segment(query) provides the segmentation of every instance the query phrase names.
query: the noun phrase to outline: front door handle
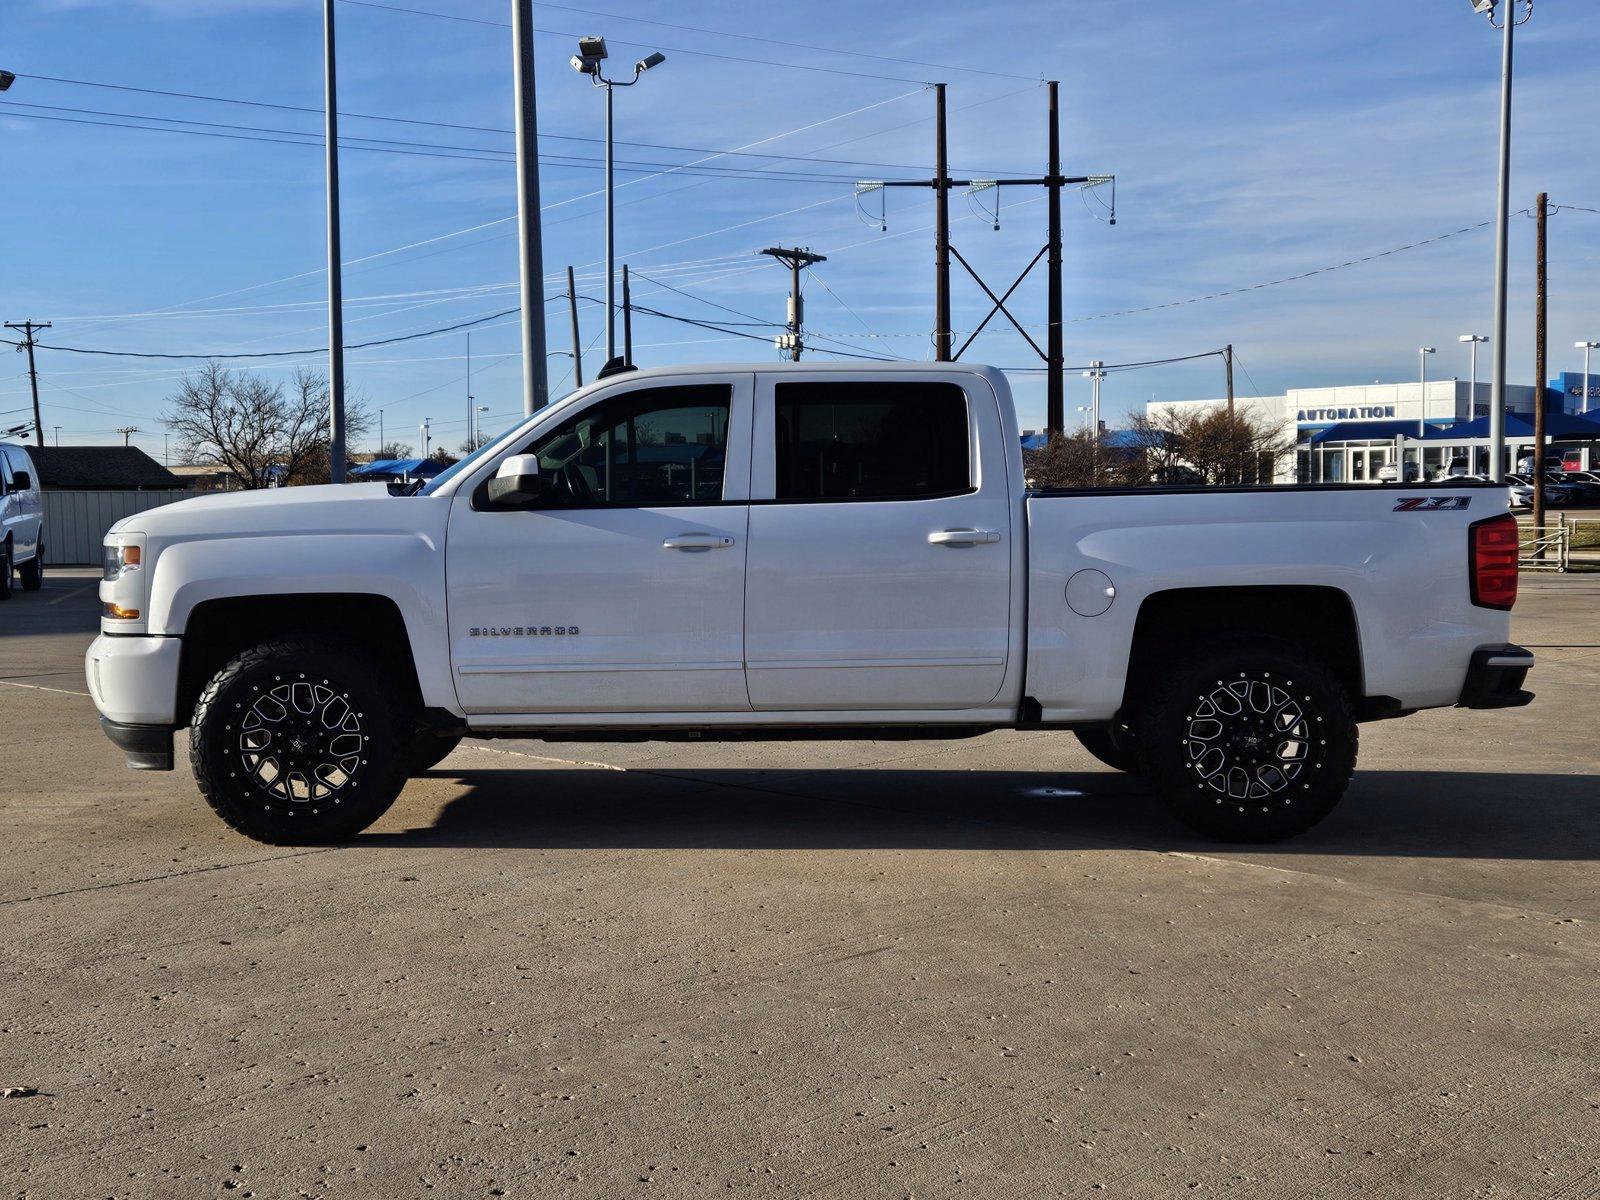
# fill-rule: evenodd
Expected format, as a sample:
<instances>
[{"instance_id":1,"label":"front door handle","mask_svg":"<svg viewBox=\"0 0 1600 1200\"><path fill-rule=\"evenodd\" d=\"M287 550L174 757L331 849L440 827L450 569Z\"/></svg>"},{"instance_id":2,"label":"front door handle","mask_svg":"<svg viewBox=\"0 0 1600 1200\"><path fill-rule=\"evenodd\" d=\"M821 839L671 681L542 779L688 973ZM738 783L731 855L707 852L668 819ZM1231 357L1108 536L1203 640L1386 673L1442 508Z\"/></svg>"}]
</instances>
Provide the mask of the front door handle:
<instances>
[{"instance_id":1,"label":"front door handle","mask_svg":"<svg viewBox=\"0 0 1600 1200\"><path fill-rule=\"evenodd\" d=\"M735 544L735 539L727 536L693 532L676 535L663 540L662 547L666 549L690 551L700 551L729 548Z\"/></svg>"},{"instance_id":2,"label":"front door handle","mask_svg":"<svg viewBox=\"0 0 1600 1200\"><path fill-rule=\"evenodd\" d=\"M1001 540L1001 535L998 531L969 529L951 529L933 532L928 535L928 543L935 545L950 545L954 546L996 543Z\"/></svg>"}]
</instances>

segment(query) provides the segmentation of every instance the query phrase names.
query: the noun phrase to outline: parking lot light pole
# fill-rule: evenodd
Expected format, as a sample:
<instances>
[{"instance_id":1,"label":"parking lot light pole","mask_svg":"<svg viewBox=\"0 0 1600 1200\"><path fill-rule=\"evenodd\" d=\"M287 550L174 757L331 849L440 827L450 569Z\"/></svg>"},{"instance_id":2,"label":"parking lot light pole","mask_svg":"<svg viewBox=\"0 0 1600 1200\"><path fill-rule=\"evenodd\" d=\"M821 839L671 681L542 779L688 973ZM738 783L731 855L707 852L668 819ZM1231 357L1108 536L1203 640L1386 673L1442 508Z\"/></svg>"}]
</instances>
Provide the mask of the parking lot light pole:
<instances>
[{"instance_id":1,"label":"parking lot light pole","mask_svg":"<svg viewBox=\"0 0 1600 1200\"><path fill-rule=\"evenodd\" d=\"M1513 74L1514 28L1531 17L1533 0L1520 0L1527 7L1521 22L1517 18L1517 0L1470 0L1474 11L1485 15L1493 28L1498 10L1503 38L1502 55L1495 263L1495 291L1490 419L1490 479L1501 483L1504 478L1507 347L1507 293L1511 121Z\"/></svg>"},{"instance_id":2,"label":"parking lot light pole","mask_svg":"<svg viewBox=\"0 0 1600 1200\"><path fill-rule=\"evenodd\" d=\"M1575 348L1581 348L1584 352L1584 363L1583 374L1581 414L1586 415L1589 409L1590 387L1590 353L1593 349L1600 348L1600 341L1586 341L1575 342Z\"/></svg>"},{"instance_id":3,"label":"parking lot light pole","mask_svg":"<svg viewBox=\"0 0 1600 1200\"><path fill-rule=\"evenodd\" d=\"M662 52L653 52L635 63L632 80L611 79L604 76L601 63L608 57L604 37L580 37L579 53L570 59L573 69L590 77L592 86L605 88L605 248L606 270L605 302L606 308L606 362L616 358L615 314L614 203L613 165L613 100L615 87L630 87L638 83L642 75L665 61L666 57Z\"/></svg>"},{"instance_id":4,"label":"parking lot light pole","mask_svg":"<svg viewBox=\"0 0 1600 1200\"><path fill-rule=\"evenodd\" d=\"M1418 352L1420 368L1420 402L1418 432L1418 482L1425 482L1424 442L1426 431L1425 425L1428 414L1427 381L1427 357L1437 352L1435 347L1420 347ZM1403 460L1398 466L1397 483L1405 483Z\"/></svg>"},{"instance_id":5,"label":"parking lot light pole","mask_svg":"<svg viewBox=\"0 0 1600 1200\"><path fill-rule=\"evenodd\" d=\"M1476 419L1476 396L1478 345L1488 340L1486 335L1464 334L1459 337L1460 342L1470 344L1469 393L1469 401L1467 417L1468 422ZM1468 474L1476 472L1476 454L1468 447Z\"/></svg>"}]
</instances>

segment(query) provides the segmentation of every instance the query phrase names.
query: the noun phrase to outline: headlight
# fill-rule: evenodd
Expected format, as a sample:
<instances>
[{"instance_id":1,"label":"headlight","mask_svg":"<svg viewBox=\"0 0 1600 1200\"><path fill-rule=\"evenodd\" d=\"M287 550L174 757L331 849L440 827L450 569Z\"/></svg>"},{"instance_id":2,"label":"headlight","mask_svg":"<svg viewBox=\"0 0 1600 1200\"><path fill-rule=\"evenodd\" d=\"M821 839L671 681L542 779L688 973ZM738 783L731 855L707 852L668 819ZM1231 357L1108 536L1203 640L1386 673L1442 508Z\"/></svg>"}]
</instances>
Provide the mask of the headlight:
<instances>
[{"instance_id":1,"label":"headlight","mask_svg":"<svg viewBox=\"0 0 1600 1200\"><path fill-rule=\"evenodd\" d=\"M142 569L143 540L140 534L114 534L103 545L103 581L99 588L103 620L115 622L135 622L141 619L145 596L145 573Z\"/></svg>"},{"instance_id":2,"label":"headlight","mask_svg":"<svg viewBox=\"0 0 1600 1200\"><path fill-rule=\"evenodd\" d=\"M119 543L104 545L103 578L108 581L118 579L127 568L140 566L142 554L140 545Z\"/></svg>"}]
</instances>

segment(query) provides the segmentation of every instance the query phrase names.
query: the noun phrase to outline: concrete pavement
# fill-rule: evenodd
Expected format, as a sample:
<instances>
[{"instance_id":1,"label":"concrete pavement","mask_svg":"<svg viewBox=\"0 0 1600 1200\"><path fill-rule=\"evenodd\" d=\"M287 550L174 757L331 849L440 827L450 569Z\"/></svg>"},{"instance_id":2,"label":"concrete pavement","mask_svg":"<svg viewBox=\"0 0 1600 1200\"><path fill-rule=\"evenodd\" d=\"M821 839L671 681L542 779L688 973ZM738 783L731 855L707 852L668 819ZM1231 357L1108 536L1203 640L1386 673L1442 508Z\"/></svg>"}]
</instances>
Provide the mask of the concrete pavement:
<instances>
[{"instance_id":1,"label":"concrete pavement","mask_svg":"<svg viewBox=\"0 0 1600 1200\"><path fill-rule=\"evenodd\" d=\"M1595 675L1600 669L1600 577L1524 579L1515 635L1539 654L1533 707L1496 715L1446 711L1363 727L1362 771L1334 817L1299 841L1242 852L1199 842L1172 825L1137 781L1102 769L1068 735L1003 733L968 741L742 745L465 743L353 846L308 851L265 848L228 833L196 797L188 773L131 774L99 733L81 681L81 651L94 626L92 576L80 572L0 607L0 810L8 830L0 976L0 1084L39 1092L0 1100L0 1175L16 1196L980 1196L1600 1196L1600 1161Z\"/></svg>"}]
</instances>

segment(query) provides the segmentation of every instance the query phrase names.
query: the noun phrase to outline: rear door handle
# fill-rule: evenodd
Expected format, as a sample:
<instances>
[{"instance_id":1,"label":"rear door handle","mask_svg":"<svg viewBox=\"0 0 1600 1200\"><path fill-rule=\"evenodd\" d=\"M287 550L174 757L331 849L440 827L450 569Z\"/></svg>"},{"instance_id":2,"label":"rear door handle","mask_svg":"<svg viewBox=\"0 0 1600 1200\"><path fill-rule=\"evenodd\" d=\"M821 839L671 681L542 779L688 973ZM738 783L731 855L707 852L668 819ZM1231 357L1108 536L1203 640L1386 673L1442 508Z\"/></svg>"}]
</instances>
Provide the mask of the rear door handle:
<instances>
[{"instance_id":1,"label":"rear door handle","mask_svg":"<svg viewBox=\"0 0 1600 1200\"><path fill-rule=\"evenodd\" d=\"M674 550L699 551L728 548L736 544L733 537L694 532L676 535L663 540L662 544L663 548Z\"/></svg>"},{"instance_id":2,"label":"rear door handle","mask_svg":"<svg viewBox=\"0 0 1600 1200\"><path fill-rule=\"evenodd\" d=\"M933 532L928 535L928 543L935 545L971 545L995 543L1001 541L1001 535L998 531L969 529L953 529Z\"/></svg>"}]
</instances>

